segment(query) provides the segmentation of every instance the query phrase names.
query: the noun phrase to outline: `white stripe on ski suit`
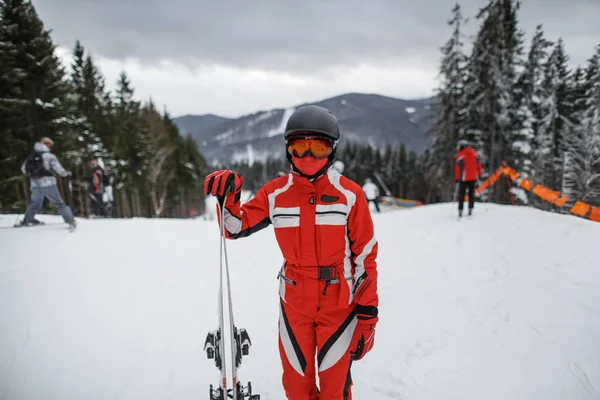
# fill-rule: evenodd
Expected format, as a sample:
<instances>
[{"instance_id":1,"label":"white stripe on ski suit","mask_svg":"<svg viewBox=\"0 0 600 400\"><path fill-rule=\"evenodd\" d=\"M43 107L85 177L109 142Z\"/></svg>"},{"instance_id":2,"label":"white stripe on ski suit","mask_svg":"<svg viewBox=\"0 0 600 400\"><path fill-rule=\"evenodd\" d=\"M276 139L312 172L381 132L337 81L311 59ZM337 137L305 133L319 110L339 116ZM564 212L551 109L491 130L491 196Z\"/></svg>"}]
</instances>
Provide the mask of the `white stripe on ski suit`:
<instances>
[{"instance_id":1,"label":"white stripe on ski suit","mask_svg":"<svg viewBox=\"0 0 600 400\"><path fill-rule=\"evenodd\" d=\"M269 215L271 222L275 227L275 222L273 217L275 213L275 199L279 194L283 193L289 189L293 183L293 177L291 173L288 176L288 180L285 186L279 189L277 189L270 194L268 196L269 211ZM298 224L299 222L299 216L298 218ZM298 212L299 214L299 209Z\"/></svg>"},{"instance_id":2,"label":"white stripe on ski suit","mask_svg":"<svg viewBox=\"0 0 600 400\"><path fill-rule=\"evenodd\" d=\"M274 207L273 209L270 205L270 211L272 209L271 219L274 227L277 228L296 227L300 227L300 207Z\"/></svg>"},{"instance_id":3,"label":"white stripe on ski suit","mask_svg":"<svg viewBox=\"0 0 600 400\"><path fill-rule=\"evenodd\" d=\"M299 207L293 208L274 208L275 201L275 197L289 189L293 182L293 178L291 174L289 175L288 181L285 186L268 195L269 211L269 215L271 222L275 228L295 227L299 227L299 217L278 217L274 218L274 215L279 212L288 213L292 212L299 214ZM243 210L240 211L241 214L239 218L233 215L226 208L225 213L225 219L224 221L227 231L232 234L236 234L240 232L243 224L242 221Z\"/></svg>"},{"instance_id":4,"label":"white stripe on ski suit","mask_svg":"<svg viewBox=\"0 0 600 400\"><path fill-rule=\"evenodd\" d=\"M458 164L461 160L463 161L463 165L461 169L462 171L461 181L465 181L466 177L466 167L464 163L464 160L465 156L463 155L457 159L456 164ZM460 169L460 166L459 167Z\"/></svg>"},{"instance_id":5,"label":"white stripe on ski suit","mask_svg":"<svg viewBox=\"0 0 600 400\"><path fill-rule=\"evenodd\" d=\"M295 351L288 332L283 315L284 312L282 303L280 305L280 309L279 330L280 338L284 351L289 362L296 372L302 376L304 376L301 366Z\"/></svg>"},{"instance_id":6,"label":"white stripe on ski suit","mask_svg":"<svg viewBox=\"0 0 600 400\"><path fill-rule=\"evenodd\" d=\"M344 263L344 277L349 289L349 293L348 305L352 303L353 299L353 283L350 241L348 234L348 227L346 222L345 233L345 255L343 265ZM347 209L347 214L346 218L348 218L356 201L356 195L351 191L346 189L341 185L340 180L341 175L335 170L331 169L327 175L332 185L346 197L347 203L346 205Z\"/></svg>"},{"instance_id":7,"label":"white stripe on ski suit","mask_svg":"<svg viewBox=\"0 0 600 400\"><path fill-rule=\"evenodd\" d=\"M338 225L342 226L347 224L348 212L348 206L345 204L337 204L325 205L317 204L316 208L315 225ZM327 214L319 214L321 213L329 213Z\"/></svg>"},{"instance_id":8,"label":"white stripe on ski suit","mask_svg":"<svg viewBox=\"0 0 600 400\"><path fill-rule=\"evenodd\" d=\"M237 234L241 231L242 225L242 220L231 214L227 208L225 208L224 221L225 229L231 234Z\"/></svg>"},{"instance_id":9,"label":"white stripe on ski suit","mask_svg":"<svg viewBox=\"0 0 600 400\"><path fill-rule=\"evenodd\" d=\"M355 316L350 323L343 332L338 339L329 350L328 350L319 367L319 372L322 372L332 367L347 353L351 343L357 324L357 319Z\"/></svg>"},{"instance_id":10,"label":"white stripe on ski suit","mask_svg":"<svg viewBox=\"0 0 600 400\"><path fill-rule=\"evenodd\" d=\"M376 238L374 235L369 242L365 246L363 250L360 255L356 257L354 261L355 265L355 272L354 277L355 283L359 279L361 275L365 272L364 261L369 254L371 253L373 248L377 242ZM360 285L354 288L355 293L358 288ZM361 284L365 282L362 280Z\"/></svg>"}]
</instances>

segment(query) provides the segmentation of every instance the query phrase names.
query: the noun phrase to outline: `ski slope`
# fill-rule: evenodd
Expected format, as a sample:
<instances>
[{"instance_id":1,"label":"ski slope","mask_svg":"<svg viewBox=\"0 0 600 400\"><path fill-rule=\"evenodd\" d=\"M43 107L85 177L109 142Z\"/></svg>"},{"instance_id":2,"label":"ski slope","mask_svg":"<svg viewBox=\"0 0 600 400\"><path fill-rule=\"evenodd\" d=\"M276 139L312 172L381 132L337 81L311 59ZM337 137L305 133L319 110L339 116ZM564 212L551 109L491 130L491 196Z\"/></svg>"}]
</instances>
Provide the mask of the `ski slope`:
<instances>
[{"instance_id":1,"label":"ski slope","mask_svg":"<svg viewBox=\"0 0 600 400\"><path fill-rule=\"evenodd\" d=\"M477 207L475 218L457 222L448 203L373 215L380 246L380 318L374 351L353 366L354 399L465 400L588 400L600 399L600 224L532 209L490 205ZM51 224L42 227L0 230L0 400L208 399L208 384L218 384L218 371L202 350L206 334L217 327L218 233L215 220L80 220L77 231L70 234L55 216L40 216ZM250 380L263 400L285 399L280 382L281 369L277 347L278 295L277 272L282 260L271 227L251 237L228 244L237 326L247 329L253 341L250 357L245 357L239 374L243 382ZM11 226L16 216L0 215L0 227Z\"/></svg>"}]
</instances>

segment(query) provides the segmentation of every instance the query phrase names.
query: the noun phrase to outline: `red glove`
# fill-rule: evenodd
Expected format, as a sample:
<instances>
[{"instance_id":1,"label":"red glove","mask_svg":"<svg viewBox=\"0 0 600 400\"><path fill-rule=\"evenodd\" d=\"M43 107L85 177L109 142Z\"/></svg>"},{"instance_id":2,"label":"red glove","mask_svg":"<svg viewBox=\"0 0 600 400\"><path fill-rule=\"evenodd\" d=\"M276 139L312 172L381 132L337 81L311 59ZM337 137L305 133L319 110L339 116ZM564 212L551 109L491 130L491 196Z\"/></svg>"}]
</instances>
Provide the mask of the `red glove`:
<instances>
[{"instance_id":1,"label":"red glove","mask_svg":"<svg viewBox=\"0 0 600 400\"><path fill-rule=\"evenodd\" d=\"M230 194L238 194L241 190L243 182L242 176L232 170L220 170L212 173L205 178L204 185L204 193L207 195L211 195L219 197L224 197L228 189Z\"/></svg>"},{"instance_id":2,"label":"red glove","mask_svg":"<svg viewBox=\"0 0 600 400\"><path fill-rule=\"evenodd\" d=\"M352 341L353 345L350 347L355 350L351 350L351 355L353 360L360 360L372 349L374 344L375 328L378 318L378 309L374 306L366 306L356 305L355 311L358 321Z\"/></svg>"}]
</instances>

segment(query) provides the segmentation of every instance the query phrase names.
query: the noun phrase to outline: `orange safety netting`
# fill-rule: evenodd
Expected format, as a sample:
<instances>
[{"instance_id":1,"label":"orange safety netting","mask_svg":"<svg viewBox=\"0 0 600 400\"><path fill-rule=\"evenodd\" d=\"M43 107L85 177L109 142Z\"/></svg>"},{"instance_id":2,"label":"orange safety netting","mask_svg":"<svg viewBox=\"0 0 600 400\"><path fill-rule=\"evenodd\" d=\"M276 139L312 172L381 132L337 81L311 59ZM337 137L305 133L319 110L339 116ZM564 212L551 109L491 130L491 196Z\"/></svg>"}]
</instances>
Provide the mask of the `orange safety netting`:
<instances>
[{"instance_id":1,"label":"orange safety netting","mask_svg":"<svg viewBox=\"0 0 600 400\"><path fill-rule=\"evenodd\" d=\"M581 201L577 201L571 209L570 212L573 214L583 217L585 217L590 209L590 205L582 202Z\"/></svg>"},{"instance_id":2,"label":"orange safety netting","mask_svg":"<svg viewBox=\"0 0 600 400\"><path fill-rule=\"evenodd\" d=\"M600 208L592 206L592 210L589 219L596 222L600 222Z\"/></svg>"},{"instance_id":3,"label":"orange safety netting","mask_svg":"<svg viewBox=\"0 0 600 400\"><path fill-rule=\"evenodd\" d=\"M481 194L490 187L495 184L502 175L506 176L510 187L511 181L527 191L532 192L542 199L562 208L569 201L569 197L564 195L562 197L560 192L554 191L540 184L536 185L532 179L525 177L521 177L520 173L510 167L503 161L501 167L492 175L481 184L476 191L477 196ZM588 218L593 221L600 222L600 208L592 206L578 200L569 211L570 213L584 218ZM511 192L511 198L514 205L514 199Z\"/></svg>"},{"instance_id":4,"label":"orange safety netting","mask_svg":"<svg viewBox=\"0 0 600 400\"><path fill-rule=\"evenodd\" d=\"M533 180L528 178L523 178L519 184L520 187L528 191L531 191L533 187Z\"/></svg>"},{"instance_id":5,"label":"orange safety netting","mask_svg":"<svg viewBox=\"0 0 600 400\"><path fill-rule=\"evenodd\" d=\"M477 189L475 193L478 195L482 193L489 187L496 183L501 176L503 175L503 169L499 169L481 184Z\"/></svg>"}]
</instances>

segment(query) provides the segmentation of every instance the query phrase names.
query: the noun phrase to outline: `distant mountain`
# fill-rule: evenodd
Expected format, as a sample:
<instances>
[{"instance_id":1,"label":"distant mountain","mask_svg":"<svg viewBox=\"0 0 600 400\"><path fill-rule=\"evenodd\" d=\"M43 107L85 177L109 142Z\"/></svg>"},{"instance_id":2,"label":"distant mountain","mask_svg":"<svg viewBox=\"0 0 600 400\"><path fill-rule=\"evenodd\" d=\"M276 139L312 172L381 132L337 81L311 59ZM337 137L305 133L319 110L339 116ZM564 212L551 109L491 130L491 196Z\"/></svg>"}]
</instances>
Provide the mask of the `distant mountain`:
<instances>
[{"instance_id":1,"label":"distant mountain","mask_svg":"<svg viewBox=\"0 0 600 400\"><path fill-rule=\"evenodd\" d=\"M196 141L200 141L204 139L202 133L216 126L221 123L230 120L227 118L211 114L206 114L204 115L185 115L174 119L174 121L182 135L186 135L190 132Z\"/></svg>"},{"instance_id":2,"label":"distant mountain","mask_svg":"<svg viewBox=\"0 0 600 400\"><path fill-rule=\"evenodd\" d=\"M340 124L341 134L340 147L349 142L368 144L374 147L383 148L388 145L397 146L403 143L409 151L421 153L428 147L429 141L425 134L429 127L428 112L434 99L404 100L372 94L349 93L320 101L306 104L315 104L330 109L336 116ZM192 116L176 118L175 122L194 134L200 149L209 163L225 163L235 161L254 161L272 158L280 158L284 156L283 134L287 120L298 106L285 109L281 108L258 112L235 119L226 119L208 127L192 124ZM203 122L206 116L202 116L199 121ZM184 124L179 120L185 117Z\"/></svg>"}]
</instances>

